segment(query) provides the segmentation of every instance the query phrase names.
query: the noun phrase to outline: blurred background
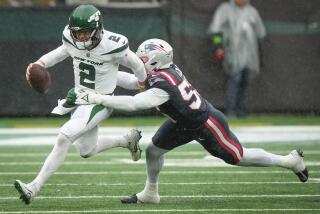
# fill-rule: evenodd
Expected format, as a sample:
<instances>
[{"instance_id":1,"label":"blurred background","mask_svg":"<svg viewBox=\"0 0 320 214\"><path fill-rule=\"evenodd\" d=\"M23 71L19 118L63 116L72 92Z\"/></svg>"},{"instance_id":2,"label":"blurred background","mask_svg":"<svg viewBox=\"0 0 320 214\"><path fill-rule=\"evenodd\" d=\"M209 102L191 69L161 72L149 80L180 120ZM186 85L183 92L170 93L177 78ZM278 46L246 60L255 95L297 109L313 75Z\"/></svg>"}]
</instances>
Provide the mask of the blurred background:
<instances>
[{"instance_id":1,"label":"blurred background","mask_svg":"<svg viewBox=\"0 0 320 214\"><path fill-rule=\"evenodd\" d=\"M174 47L174 61L184 72L188 79L199 92L219 109L224 110L224 78L222 68L213 58L213 49L211 39L207 32L213 13L222 0L170 0L166 1L146 0L141 1L91 0L0 0L0 100L0 116L44 116L48 115L59 99L63 98L73 85L73 72L71 59L66 60L49 69L52 75L52 86L47 94L41 96L31 89L25 79L25 70L28 64L35 61L41 56L60 45L63 27L68 24L68 18L71 12L80 3L91 3L97 6L103 14L105 29L119 33L128 37L131 50L135 51L139 44L146 39L157 37L167 40ZM249 94L246 101L248 112L253 114L264 113L286 113L311 115L320 113L320 0L303 1L299 0L252 0L251 4L259 11L267 30L267 36L264 43L265 65L258 76L250 83ZM117 89L116 94L127 94L132 92ZM146 114L157 114L153 110ZM115 112L120 115L125 113Z\"/></svg>"}]
</instances>

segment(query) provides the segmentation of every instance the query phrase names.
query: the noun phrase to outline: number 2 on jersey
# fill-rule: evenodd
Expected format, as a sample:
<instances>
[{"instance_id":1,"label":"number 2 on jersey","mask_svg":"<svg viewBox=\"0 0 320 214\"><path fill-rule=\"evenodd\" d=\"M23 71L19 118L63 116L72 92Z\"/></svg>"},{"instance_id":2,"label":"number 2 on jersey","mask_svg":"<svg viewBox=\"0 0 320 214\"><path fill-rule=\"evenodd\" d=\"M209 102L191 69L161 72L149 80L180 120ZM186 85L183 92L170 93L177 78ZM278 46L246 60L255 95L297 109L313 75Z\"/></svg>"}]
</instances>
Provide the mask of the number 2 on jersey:
<instances>
[{"instance_id":1,"label":"number 2 on jersey","mask_svg":"<svg viewBox=\"0 0 320 214\"><path fill-rule=\"evenodd\" d=\"M190 103L189 106L191 109L199 109L201 105L201 99L197 91L194 89L193 88L188 81L184 80L183 80L178 87L181 94L184 100L189 102Z\"/></svg>"},{"instance_id":2,"label":"number 2 on jersey","mask_svg":"<svg viewBox=\"0 0 320 214\"><path fill-rule=\"evenodd\" d=\"M95 67L92 65L86 64L82 62L80 63L79 64L79 69L81 70L79 74L80 78L80 83L81 85L91 89L95 89ZM88 80L90 81L87 81Z\"/></svg>"}]
</instances>

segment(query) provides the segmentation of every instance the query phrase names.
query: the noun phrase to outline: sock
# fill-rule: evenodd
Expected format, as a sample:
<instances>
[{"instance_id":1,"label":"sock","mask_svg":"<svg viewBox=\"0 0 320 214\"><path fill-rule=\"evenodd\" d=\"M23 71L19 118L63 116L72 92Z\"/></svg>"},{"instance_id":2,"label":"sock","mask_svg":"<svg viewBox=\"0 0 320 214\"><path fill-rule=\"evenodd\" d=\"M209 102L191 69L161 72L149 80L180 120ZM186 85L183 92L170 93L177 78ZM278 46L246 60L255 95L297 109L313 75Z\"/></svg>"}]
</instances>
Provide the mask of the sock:
<instances>
[{"instance_id":1,"label":"sock","mask_svg":"<svg viewBox=\"0 0 320 214\"><path fill-rule=\"evenodd\" d=\"M59 168L63 163L67 153L70 145L71 145L71 141L68 140L64 135L60 134L59 133L57 140L57 141L53 149L46 159L39 173L35 179L30 183L28 185L31 189L32 191L36 192L40 191L41 187L46 183L50 176L52 176Z\"/></svg>"},{"instance_id":2,"label":"sock","mask_svg":"<svg viewBox=\"0 0 320 214\"><path fill-rule=\"evenodd\" d=\"M160 200L158 192L158 183L160 172L162 168L164 160L163 155L169 150L165 150L157 147L156 147L153 143L149 144L146 150L146 154L147 176L147 180L145 185L144 190L137 194L138 198L144 202L148 201L152 198L153 203L154 202L159 203Z\"/></svg>"},{"instance_id":3,"label":"sock","mask_svg":"<svg viewBox=\"0 0 320 214\"><path fill-rule=\"evenodd\" d=\"M151 196L159 194L158 193L158 183L149 183L147 180L143 191L137 194L138 198L142 197L146 195L151 195Z\"/></svg>"},{"instance_id":4,"label":"sock","mask_svg":"<svg viewBox=\"0 0 320 214\"><path fill-rule=\"evenodd\" d=\"M286 168L290 168L290 161L288 157L289 156L278 155L271 153L265 151L265 150L257 148L243 148L243 157L238 165L243 166L277 166Z\"/></svg>"}]
</instances>

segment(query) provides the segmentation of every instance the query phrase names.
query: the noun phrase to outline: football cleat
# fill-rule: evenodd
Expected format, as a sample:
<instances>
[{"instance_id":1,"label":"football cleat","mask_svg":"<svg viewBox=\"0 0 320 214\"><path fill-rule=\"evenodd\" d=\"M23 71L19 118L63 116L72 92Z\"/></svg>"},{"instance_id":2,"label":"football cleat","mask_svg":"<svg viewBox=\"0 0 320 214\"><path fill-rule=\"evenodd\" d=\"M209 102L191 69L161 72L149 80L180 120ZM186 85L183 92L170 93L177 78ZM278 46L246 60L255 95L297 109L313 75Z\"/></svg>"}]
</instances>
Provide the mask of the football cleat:
<instances>
[{"instance_id":1,"label":"football cleat","mask_svg":"<svg viewBox=\"0 0 320 214\"><path fill-rule=\"evenodd\" d=\"M301 182L305 182L307 181L309 176L308 171L308 170L305 165L303 159L303 152L301 149L298 149L291 151L289 155L291 155L294 164L292 168L293 171L298 177Z\"/></svg>"},{"instance_id":2,"label":"football cleat","mask_svg":"<svg viewBox=\"0 0 320 214\"><path fill-rule=\"evenodd\" d=\"M141 131L136 130L138 129L133 129L124 137L127 139L128 143L128 148L131 154L132 158L133 161L137 161L141 158L141 154L142 150L141 150L139 145L139 141L142 137L141 135Z\"/></svg>"},{"instance_id":3,"label":"football cleat","mask_svg":"<svg viewBox=\"0 0 320 214\"><path fill-rule=\"evenodd\" d=\"M29 204L31 203L35 196L35 192L34 192L28 188L28 185L24 183L19 180L16 180L14 183L14 185L16 189L19 193L20 194L20 198L24 203Z\"/></svg>"},{"instance_id":4,"label":"football cleat","mask_svg":"<svg viewBox=\"0 0 320 214\"><path fill-rule=\"evenodd\" d=\"M126 204L136 204L138 203L138 199L136 194L135 194L131 196L127 196L121 199L121 203Z\"/></svg>"},{"instance_id":5,"label":"football cleat","mask_svg":"<svg viewBox=\"0 0 320 214\"><path fill-rule=\"evenodd\" d=\"M160 196L157 194L151 195L147 194L147 195L140 193L138 193L131 196L127 196L121 199L121 203L125 204L129 204L146 203L159 204L160 202Z\"/></svg>"}]
</instances>

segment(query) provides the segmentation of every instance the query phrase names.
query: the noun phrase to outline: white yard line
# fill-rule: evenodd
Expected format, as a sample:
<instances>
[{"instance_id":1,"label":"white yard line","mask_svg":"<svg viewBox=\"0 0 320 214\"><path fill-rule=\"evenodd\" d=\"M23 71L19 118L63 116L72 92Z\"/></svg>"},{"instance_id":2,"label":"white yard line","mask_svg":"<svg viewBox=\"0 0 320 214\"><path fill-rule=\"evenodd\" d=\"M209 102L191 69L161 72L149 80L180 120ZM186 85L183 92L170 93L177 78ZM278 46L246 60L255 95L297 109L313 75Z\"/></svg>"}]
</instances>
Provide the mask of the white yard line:
<instances>
[{"instance_id":1,"label":"white yard line","mask_svg":"<svg viewBox=\"0 0 320 214\"><path fill-rule=\"evenodd\" d=\"M232 209L120 209L122 210L118 209L112 210L114 209L98 210L61 210L29 211L0 211L0 214L42 214L40 213L47 214L52 214L59 213L57 214L66 213L128 213L132 212L139 213L155 213L180 212L184 213L189 212L187 213L216 212L228 212L226 213L233 212L249 212L253 213L260 212L268 212L272 213L277 212L288 212L307 211L316 212L320 211L320 207L319 209L315 208L273 208L253 209L255 208L249 209L243 208L238 209L234 209L230 208Z\"/></svg>"},{"instance_id":2,"label":"white yard line","mask_svg":"<svg viewBox=\"0 0 320 214\"><path fill-rule=\"evenodd\" d=\"M320 126L261 126L257 127L242 127L232 128L232 130L240 140L240 142L247 143L279 142L290 142L311 141L320 142ZM0 128L0 145L53 145L59 130L58 128ZM99 131L100 136L122 136L131 128L127 127L125 128L115 127L102 127ZM159 127L138 127L142 132L141 144L145 144L149 143L152 136Z\"/></svg>"},{"instance_id":3,"label":"white yard line","mask_svg":"<svg viewBox=\"0 0 320 214\"><path fill-rule=\"evenodd\" d=\"M320 197L320 195L318 194L268 194L254 195L256 194L240 195L234 194L236 195L162 195L161 198L214 198L304 198L308 197L310 198L314 197L316 198ZM36 197L37 200L48 199L101 199L111 199L116 198L118 199L126 196L122 195L84 195L72 196L68 195L70 196L40 196ZM0 200L17 200L17 197L0 197Z\"/></svg>"},{"instance_id":4,"label":"white yard line","mask_svg":"<svg viewBox=\"0 0 320 214\"><path fill-rule=\"evenodd\" d=\"M219 159L215 160L201 159L166 159L164 165L164 166L173 167L179 166L182 167L235 167L235 166L227 164ZM141 160L134 162L130 159L113 159L109 161L67 161L62 164L65 165L74 165L78 166L84 165L82 166L91 165L122 165L123 163L130 164L145 164L145 160ZM32 166L43 165L44 161L17 162L11 162L10 160L7 162L0 162L0 166ZM307 161L304 163L308 166L320 166L320 161Z\"/></svg>"},{"instance_id":5,"label":"white yard line","mask_svg":"<svg viewBox=\"0 0 320 214\"><path fill-rule=\"evenodd\" d=\"M43 152L21 153L23 152L1 152L0 150L0 157L45 157L48 155L51 150L47 150L49 151L47 153ZM201 151L176 151L174 150L165 155L168 157L179 156L203 156L208 154L205 150ZM118 151L120 152L114 152L110 150L104 155L107 157L123 157L125 153L125 152ZM319 151L311 150L303 150L304 155L315 155L320 154L320 149ZM290 152L289 150L277 150L271 149L273 150L267 150L269 151L276 154L286 154ZM73 152L71 152L66 155L69 157L80 157L79 153Z\"/></svg>"},{"instance_id":6,"label":"white yard line","mask_svg":"<svg viewBox=\"0 0 320 214\"><path fill-rule=\"evenodd\" d=\"M301 182L286 181L282 181L280 182L274 181L276 182L174 182L170 183L162 182L158 185L163 186L171 185L176 186L176 185L183 186L190 186L211 185L284 185L301 184ZM131 186L144 185L144 183L82 183L84 184L78 183L59 183L55 184L49 183L44 185L46 186ZM319 185L320 181L320 179L316 180L317 179L309 179L304 185L312 184L316 184ZM12 183L8 184L2 183L1 185L0 183L0 187L12 187L13 185Z\"/></svg>"},{"instance_id":7,"label":"white yard line","mask_svg":"<svg viewBox=\"0 0 320 214\"><path fill-rule=\"evenodd\" d=\"M254 170L250 171L234 170L227 171L223 170L212 170L204 171L206 170L200 171L194 171L190 170L192 171L162 171L161 174L171 175L175 175L196 174L245 174L291 174L292 172L293 171L286 170L282 170L258 171ZM145 171L121 171L117 172L113 171L71 171L67 172L56 172L55 175L145 175ZM0 172L0 176L22 175L34 175L38 173L39 172Z\"/></svg>"}]
</instances>

